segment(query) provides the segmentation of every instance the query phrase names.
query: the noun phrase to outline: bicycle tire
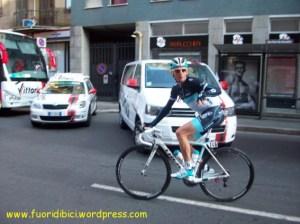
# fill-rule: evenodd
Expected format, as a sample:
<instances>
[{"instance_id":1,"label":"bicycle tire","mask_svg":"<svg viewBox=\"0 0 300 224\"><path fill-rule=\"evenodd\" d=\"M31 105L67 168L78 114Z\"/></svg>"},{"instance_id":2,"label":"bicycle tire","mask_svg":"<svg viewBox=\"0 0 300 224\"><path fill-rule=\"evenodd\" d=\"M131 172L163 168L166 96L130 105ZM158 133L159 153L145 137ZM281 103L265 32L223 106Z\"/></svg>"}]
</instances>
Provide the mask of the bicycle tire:
<instances>
[{"instance_id":1,"label":"bicycle tire","mask_svg":"<svg viewBox=\"0 0 300 224\"><path fill-rule=\"evenodd\" d=\"M201 182L200 186L205 193L206 194L211 197L218 201L225 202L229 202L234 201L244 196L250 189L253 184L255 174L254 173L254 167L251 161L245 153L240 150L236 148L230 147L224 147L218 149L214 151L214 155L219 161L225 169L230 175L228 178L224 178L208 180ZM209 175L217 175L217 173L225 173L221 169L216 163L212 156L208 155L204 159L199 168L198 175L200 177L206 163L213 173Z\"/></svg>"},{"instance_id":2,"label":"bicycle tire","mask_svg":"<svg viewBox=\"0 0 300 224\"><path fill-rule=\"evenodd\" d=\"M147 160L149 156L145 154L146 150L144 146L133 146L123 152L120 156L117 162L116 167L116 173L117 181L120 186L126 193L134 198L144 200L149 200L157 197L163 193L168 187L170 183L170 179L171 169L169 161L163 153L161 149L158 149L149 165L146 170L146 175L142 175L141 171L144 167Z\"/></svg>"}]
</instances>

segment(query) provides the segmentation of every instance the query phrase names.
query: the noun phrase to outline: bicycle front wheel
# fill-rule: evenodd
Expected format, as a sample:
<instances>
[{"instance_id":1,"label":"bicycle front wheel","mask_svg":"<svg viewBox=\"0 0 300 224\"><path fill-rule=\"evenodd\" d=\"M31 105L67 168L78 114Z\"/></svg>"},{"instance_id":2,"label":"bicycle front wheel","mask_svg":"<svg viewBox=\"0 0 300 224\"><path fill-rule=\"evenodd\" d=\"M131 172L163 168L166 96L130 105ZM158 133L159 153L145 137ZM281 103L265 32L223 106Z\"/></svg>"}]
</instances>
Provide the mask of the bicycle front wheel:
<instances>
[{"instance_id":1,"label":"bicycle front wheel","mask_svg":"<svg viewBox=\"0 0 300 224\"><path fill-rule=\"evenodd\" d=\"M227 202L236 200L240 198L246 194L252 186L254 178L254 168L252 163L245 153L235 148L231 147L224 147L216 150L214 154L217 159L229 174L229 177L220 177L225 174L225 173L212 157L210 155L205 158L203 162L199 168L199 177L202 173L204 180L200 185L203 191L208 195L219 201ZM205 180L206 177L208 177L206 181Z\"/></svg>"},{"instance_id":2,"label":"bicycle front wheel","mask_svg":"<svg viewBox=\"0 0 300 224\"><path fill-rule=\"evenodd\" d=\"M170 176L171 170L169 162L165 155L164 155L160 149L158 149L148 166L146 164L150 154L145 154L145 150L146 150L144 146L135 146L130 148L123 152L117 162L116 167L116 174L117 180L120 186L126 193L135 198L145 200L149 200L157 197L165 191L170 183Z\"/></svg>"}]
</instances>

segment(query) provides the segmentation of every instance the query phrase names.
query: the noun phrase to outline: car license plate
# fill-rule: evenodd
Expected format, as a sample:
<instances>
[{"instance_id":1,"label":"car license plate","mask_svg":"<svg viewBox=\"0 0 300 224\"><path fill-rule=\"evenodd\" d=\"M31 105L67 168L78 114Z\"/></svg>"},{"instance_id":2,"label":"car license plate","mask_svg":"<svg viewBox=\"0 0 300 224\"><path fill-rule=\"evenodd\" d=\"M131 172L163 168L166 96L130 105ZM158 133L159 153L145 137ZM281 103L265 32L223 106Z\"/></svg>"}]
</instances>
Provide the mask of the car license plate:
<instances>
[{"instance_id":1,"label":"car license plate","mask_svg":"<svg viewBox=\"0 0 300 224\"><path fill-rule=\"evenodd\" d=\"M209 143L210 148L218 148L218 142L214 140L211 140Z\"/></svg>"},{"instance_id":2,"label":"car license plate","mask_svg":"<svg viewBox=\"0 0 300 224\"><path fill-rule=\"evenodd\" d=\"M60 112L48 112L48 116L62 116L62 113Z\"/></svg>"}]
</instances>

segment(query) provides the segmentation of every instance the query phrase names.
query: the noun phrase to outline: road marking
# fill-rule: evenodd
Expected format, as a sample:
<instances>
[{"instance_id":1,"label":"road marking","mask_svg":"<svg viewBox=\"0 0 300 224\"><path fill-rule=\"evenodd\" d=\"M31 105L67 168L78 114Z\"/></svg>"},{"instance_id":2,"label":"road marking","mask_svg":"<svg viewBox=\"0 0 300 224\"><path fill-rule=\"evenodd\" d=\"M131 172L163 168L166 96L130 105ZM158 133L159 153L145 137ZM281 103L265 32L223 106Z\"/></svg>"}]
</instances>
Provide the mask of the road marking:
<instances>
[{"instance_id":1,"label":"road marking","mask_svg":"<svg viewBox=\"0 0 300 224\"><path fill-rule=\"evenodd\" d=\"M250 215L259 216L266 218L276 219L281 220L295 222L300 222L300 217L294 216L285 215L281 214L268 212L260 211L249 209L240 208L223 205L210 203L202 202L197 201L188 199L180 198L169 196L160 196L156 199L172 202L195 206L208 208L226 211L244 214ZM111 191L123 193L123 189L111 186L94 183L90 187L94 188Z\"/></svg>"},{"instance_id":2,"label":"road marking","mask_svg":"<svg viewBox=\"0 0 300 224\"><path fill-rule=\"evenodd\" d=\"M97 109L97 111L95 112L100 113L117 113L120 111L117 109Z\"/></svg>"}]
</instances>

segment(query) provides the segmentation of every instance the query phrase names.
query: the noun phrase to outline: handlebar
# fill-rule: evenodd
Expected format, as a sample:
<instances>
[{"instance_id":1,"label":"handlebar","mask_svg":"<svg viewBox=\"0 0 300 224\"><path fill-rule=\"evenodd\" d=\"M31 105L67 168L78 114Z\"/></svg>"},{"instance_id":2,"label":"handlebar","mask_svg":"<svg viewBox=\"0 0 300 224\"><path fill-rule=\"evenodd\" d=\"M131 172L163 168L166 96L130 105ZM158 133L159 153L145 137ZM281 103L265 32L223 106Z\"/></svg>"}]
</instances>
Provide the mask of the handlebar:
<instances>
[{"instance_id":1,"label":"handlebar","mask_svg":"<svg viewBox=\"0 0 300 224\"><path fill-rule=\"evenodd\" d=\"M145 134L149 134L153 137L155 137L154 134L156 132L160 132L158 133L162 132L158 129L154 127L150 128L146 128L146 129L143 127L141 127L138 129L142 131L138 134L138 139L141 144L151 147L153 144L153 143L146 141L143 139L143 135Z\"/></svg>"}]
</instances>

